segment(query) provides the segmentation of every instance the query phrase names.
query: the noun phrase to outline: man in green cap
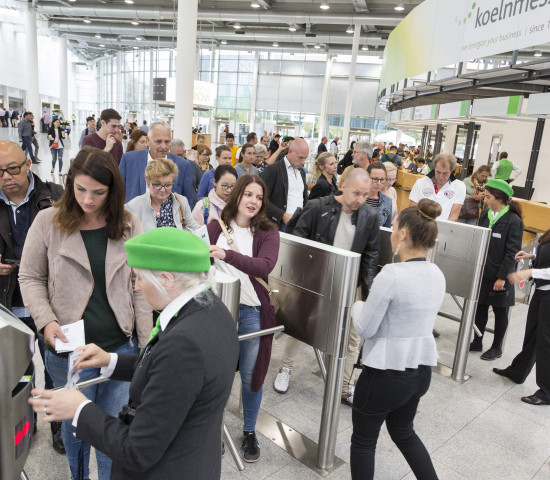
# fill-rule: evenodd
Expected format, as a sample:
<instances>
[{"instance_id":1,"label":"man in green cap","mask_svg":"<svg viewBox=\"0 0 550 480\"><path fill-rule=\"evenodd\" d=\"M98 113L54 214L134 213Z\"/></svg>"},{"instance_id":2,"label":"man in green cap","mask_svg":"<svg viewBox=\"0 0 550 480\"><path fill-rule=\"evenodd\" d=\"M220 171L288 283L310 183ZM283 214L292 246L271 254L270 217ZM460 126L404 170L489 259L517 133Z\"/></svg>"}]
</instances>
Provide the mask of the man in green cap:
<instances>
[{"instance_id":1,"label":"man in green cap","mask_svg":"<svg viewBox=\"0 0 550 480\"><path fill-rule=\"evenodd\" d=\"M195 480L212 480L221 476L221 432L224 408L231 391L239 353L239 342L234 322L227 308L211 291L209 283L210 254L208 246L196 235L177 229L165 227L155 229L132 238L125 243L128 264L136 271L136 286L153 308L161 311L148 343L140 356L109 354L92 343L76 350L81 353L75 363L76 370L91 367L101 368L102 376L121 381L130 381L130 401L115 420L75 389L61 391L35 390L30 402L37 412L46 414L45 421L73 419L77 437L99 449L113 460L111 480L168 479L185 477Z\"/></svg>"},{"instance_id":2,"label":"man in green cap","mask_svg":"<svg viewBox=\"0 0 550 480\"><path fill-rule=\"evenodd\" d=\"M502 152L499 156L499 160L494 163L491 171L491 175L494 179L498 179L503 180L509 183L513 182L517 178L521 175L522 169L508 159L508 152Z\"/></svg>"}]
</instances>

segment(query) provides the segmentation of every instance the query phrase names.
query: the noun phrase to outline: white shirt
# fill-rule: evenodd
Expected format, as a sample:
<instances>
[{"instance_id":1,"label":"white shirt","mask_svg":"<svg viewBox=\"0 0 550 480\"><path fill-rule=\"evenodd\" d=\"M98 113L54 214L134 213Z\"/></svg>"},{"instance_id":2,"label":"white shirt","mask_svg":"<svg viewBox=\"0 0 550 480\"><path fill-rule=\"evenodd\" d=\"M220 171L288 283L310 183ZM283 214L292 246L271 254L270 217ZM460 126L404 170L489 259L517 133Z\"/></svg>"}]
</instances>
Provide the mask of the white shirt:
<instances>
[{"instance_id":1,"label":"white shirt","mask_svg":"<svg viewBox=\"0 0 550 480\"><path fill-rule=\"evenodd\" d=\"M417 180L412 189L409 196L409 200L418 203L421 199L426 198L430 199L438 203L442 208L442 212L438 219L443 220L448 220L453 206L456 204L463 204L466 196L466 187L464 183L457 179L448 182L435 193L435 188L432 179L428 177L424 177Z\"/></svg>"},{"instance_id":2,"label":"white shirt","mask_svg":"<svg viewBox=\"0 0 550 480\"><path fill-rule=\"evenodd\" d=\"M512 163L513 169L510 175L509 180L513 180L520 176L523 171L522 169L513 162L509 161ZM491 169L491 175L494 179L495 177L498 169L500 165L498 159L493 165Z\"/></svg>"},{"instance_id":3,"label":"white shirt","mask_svg":"<svg viewBox=\"0 0 550 480\"><path fill-rule=\"evenodd\" d=\"M154 160L151 155L150 152L150 150L148 150L148 154L147 163L148 164Z\"/></svg>"},{"instance_id":4,"label":"white shirt","mask_svg":"<svg viewBox=\"0 0 550 480\"><path fill-rule=\"evenodd\" d=\"M330 145L330 152L334 155L336 155L338 152L338 145L337 143L333 141Z\"/></svg>"},{"instance_id":5,"label":"white shirt","mask_svg":"<svg viewBox=\"0 0 550 480\"><path fill-rule=\"evenodd\" d=\"M202 284L195 288L184 292L173 300L164 308L159 317L160 321L160 327L161 331L164 331L171 320L190 300L203 291L208 288L208 284ZM101 368L100 375L107 378L111 376L117 364L118 356L116 353L110 353L110 361L108 366ZM76 429L79 416L84 406L91 402L91 400L85 400L78 407L72 422L72 424Z\"/></svg>"},{"instance_id":6,"label":"white shirt","mask_svg":"<svg viewBox=\"0 0 550 480\"><path fill-rule=\"evenodd\" d=\"M222 260L216 259L214 261L217 269L239 279L241 283L240 303L250 306L260 306L260 301L255 291L249 276L248 275ZM240 227L233 221L230 226L230 230L229 234L234 241L240 253L247 256L252 257L253 234L249 228L244 228ZM224 234L222 231L217 241L216 245L226 250L231 250Z\"/></svg>"},{"instance_id":7,"label":"white shirt","mask_svg":"<svg viewBox=\"0 0 550 480\"><path fill-rule=\"evenodd\" d=\"M547 269L532 269L532 279L550 280L550 268L545 268ZM537 290L546 291L546 290L550 290L550 285L544 285L539 287L538 286Z\"/></svg>"},{"instance_id":8,"label":"white shirt","mask_svg":"<svg viewBox=\"0 0 550 480\"><path fill-rule=\"evenodd\" d=\"M288 185L287 202L286 213L293 215L297 208L303 208L303 199L304 185L301 174L299 169L296 169L291 165L286 156L285 156L284 160L288 178Z\"/></svg>"},{"instance_id":9,"label":"white shirt","mask_svg":"<svg viewBox=\"0 0 550 480\"><path fill-rule=\"evenodd\" d=\"M351 250L351 248L355 234L356 226L352 224L352 213L347 214L343 211L341 211L335 235L333 242L333 246L347 250Z\"/></svg>"}]
</instances>

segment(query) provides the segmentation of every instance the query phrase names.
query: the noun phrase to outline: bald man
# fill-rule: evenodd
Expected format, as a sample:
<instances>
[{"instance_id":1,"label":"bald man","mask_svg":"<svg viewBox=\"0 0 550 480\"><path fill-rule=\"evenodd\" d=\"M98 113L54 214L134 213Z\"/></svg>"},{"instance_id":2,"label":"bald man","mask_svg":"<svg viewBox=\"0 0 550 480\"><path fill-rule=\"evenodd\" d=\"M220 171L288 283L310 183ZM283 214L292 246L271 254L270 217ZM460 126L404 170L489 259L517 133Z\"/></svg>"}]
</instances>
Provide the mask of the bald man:
<instances>
[{"instance_id":1,"label":"bald man","mask_svg":"<svg viewBox=\"0 0 550 480\"><path fill-rule=\"evenodd\" d=\"M300 216L292 232L294 235L362 254L359 279L362 300L366 299L376 273L379 254L379 231L377 211L366 204L371 181L366 171L361 168L356 168L348 173L340 188L341 194L335 196L331 195L309 201ZM342 403L352 406L354 388L353 367L359 356L360 339L352 324L345 367L342 395ZM298 340L288 336L286 343L281 367L274 383L275 392L284 393L288 390L291 371L300 344Z\"/></svg>"},{"instance_id":2,"label":"bald man","mask_svg":"<svg viewBox=\"0 0 550 480\"><path fill-rule=\"evenodd\" d=\"M267 192L269 201L268 212L268 217L278 226L281 231L285 231L287 223L298 208L303 208L307 201L307 187L303 167L309 154L309 147L307 143L304 139L299 138L294 140L290 147L288 152L283 161L277 162L265 168L261 176L267 186Z\"/></svg>"},{"instance_id":3,"label":"bald man","mask_svg":"<svg viewBox=\"0 0 550 480\"><path fill-rule=\"evenodd\" d=\"M35 324L29 313L24 306L20 291L18 279L18 267L27 233L34 219L39 211L49 207L63 195L63 188L59 185L47 182L42 182L39 177L30 171L31 159L26 159L23 151L17 143L1 140L0 146L0 214L0 302L27 325L35 334L37 338L41 355L44 361L44 344L42 336L38 336ZM60 453L65 453L61 433L61 422L55 422L51 425L53 448ZM53 388L53 382L45 369L45 388L49 389Z\"/></svg>"}]
</instances>

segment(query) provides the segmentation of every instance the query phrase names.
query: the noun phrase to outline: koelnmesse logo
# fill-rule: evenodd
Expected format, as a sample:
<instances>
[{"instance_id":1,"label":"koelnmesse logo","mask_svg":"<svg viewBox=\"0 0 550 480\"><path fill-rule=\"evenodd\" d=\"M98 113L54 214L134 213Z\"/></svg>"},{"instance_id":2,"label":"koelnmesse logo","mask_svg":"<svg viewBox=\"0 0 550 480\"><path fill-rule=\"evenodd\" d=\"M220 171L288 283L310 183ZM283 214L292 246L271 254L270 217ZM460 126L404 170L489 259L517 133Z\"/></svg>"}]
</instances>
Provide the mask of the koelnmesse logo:
<instances>
[{"instance_id":1,"label":"koelnmesse logo","mask_svg":"<svg viewBox=\"0 0 550 480\"><path fill-rule=\"evenodd\" d=\"M497 23L500 21L547 6L550 6L550 0L514 0L510 1L500 0L500 3L492 8L482 10L481 6L476 9L477 4L474 2L471 7L466 16L462 18L455 17L455 21L460 25L464 24L471 18L475 10L475 23L474 28L479 28L491 24Z\"/></svg>"}]
</instances>

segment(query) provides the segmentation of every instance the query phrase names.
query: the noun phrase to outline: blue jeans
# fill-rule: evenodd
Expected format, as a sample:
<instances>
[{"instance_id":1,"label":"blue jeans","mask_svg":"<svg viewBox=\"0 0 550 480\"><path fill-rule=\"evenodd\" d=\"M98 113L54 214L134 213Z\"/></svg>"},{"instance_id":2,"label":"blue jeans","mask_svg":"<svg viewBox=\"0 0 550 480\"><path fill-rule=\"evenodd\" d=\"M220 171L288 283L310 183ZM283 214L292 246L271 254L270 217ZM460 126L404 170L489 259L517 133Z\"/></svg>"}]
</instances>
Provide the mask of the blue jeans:
<instances>
[{"instance_id":1,"label":"blue jeans","mask_svg":"<svg viewBox=\"0 0 550 480\"><path fill-rule=\"evenodd\" d=\"M33 153L32 145L32 141L31 137L27 136L23 136L22 139L22 149L23 151L28 150L30 158L33 163L37 161Z\"/></svg>"},{"instance_id":2,"label":"blue jeans","mask_svg":"<svg viewBox=\"0 0 550 480\"><path fill-rule=\"evenodd\" d=\"M247 432L255 430L256 421L260 407L262 397L263 387L257 392L252 392L251 389L252 376L259 349L260 341L260 337L240 342L239 367L242 385L242 394L244 421L244 425L243 430ZM239 308L238 335L260 331L260 307L254 307L241 304Z\"/></svg>"},{"instance_id":3,"label":"blue jeans","mask_svg":"<svg viewBox=\"0 0 550 480\"><path fill-rule=\"evenodd\" d=\"M55 169L56 161L57 160L59 160L59 172L61 172L63 165L63 148L57 148L59 149L51 148L50 149L52 157L52 169Z\"/></svg>"},{"instance_id":4,"label":"blue jeans","mask_svg":"<svg viewBox=\"0 0 550 480\"><path fill-rule=\"evenodd\" d=\"M109 415L117 417L121 409L129 400L129 382L110 381L86 388L82 392L86 397L98 405ZM73 434L76 430L72 425L72 420L62 421L61 432L71 473L73 480L82 480L89 477L90 446L77 438ZM54 354L46 349L46 365L56 387L65 385L67 379L68 359ZM111 458L96 449L96 456L98 467L98 480L109 480L111 472ZM94 368L86 368L80 372L80 380L83 380L100 376L100 369ZM129 342L114 350L112 353L119 353L138 354L138 348Z\"/></svg>"}]
</instances>

